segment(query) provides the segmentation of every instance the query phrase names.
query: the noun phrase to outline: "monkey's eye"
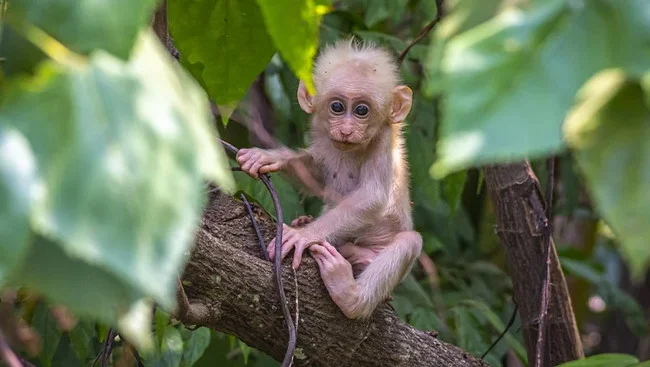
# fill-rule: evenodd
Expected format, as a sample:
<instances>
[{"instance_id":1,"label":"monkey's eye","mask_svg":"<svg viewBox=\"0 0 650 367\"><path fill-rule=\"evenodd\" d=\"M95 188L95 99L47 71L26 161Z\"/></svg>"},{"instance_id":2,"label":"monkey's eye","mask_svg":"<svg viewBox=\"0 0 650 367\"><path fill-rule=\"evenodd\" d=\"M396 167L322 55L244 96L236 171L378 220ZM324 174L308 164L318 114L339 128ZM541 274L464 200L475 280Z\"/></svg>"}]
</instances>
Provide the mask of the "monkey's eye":
<instances>
[{"instance_id":1,"label":"monkey's eye","mask_svg":"<svg viewBox=\"0 0 650 367\"><path fill-rule=\"evenodd\" d=\"M360 103L354 110L354 114L360 117L364 117L368 115L369 111L369 110L368 106L361 104Z\"/></svg>"},{"instance_id":2,"label":"monkey's eye","mask_svg":"<svg viewBox=\"0 0 650 367\"><path fill-rule=\"evenodd\" d=\"M344 113L345 107L342 102L338 101L335 101L330 104L330 109L333 113L338 114Z\"/></svg>"}]
</instances>

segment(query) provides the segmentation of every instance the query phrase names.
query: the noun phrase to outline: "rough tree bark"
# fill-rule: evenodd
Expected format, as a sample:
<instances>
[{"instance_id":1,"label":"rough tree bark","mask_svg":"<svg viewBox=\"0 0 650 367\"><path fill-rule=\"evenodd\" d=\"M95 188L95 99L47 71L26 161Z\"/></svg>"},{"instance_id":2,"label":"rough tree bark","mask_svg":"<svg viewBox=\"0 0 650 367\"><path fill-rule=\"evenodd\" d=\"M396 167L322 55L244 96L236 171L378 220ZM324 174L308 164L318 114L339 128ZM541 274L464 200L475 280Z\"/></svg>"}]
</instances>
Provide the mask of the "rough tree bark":
<instances>
[{"instance_id":1,"label":"rough tree bark","mask_svg":"<svg viewBox=\"0 0 650 367\"><path fill-rule=\"evenodd\" d=\"M271 263L264 260L248 216L242 204L215 190L211 195L196 234L196 243L181 281L190 304L190 315L179 315L180 320L189 324L200 324L222 332L233 334L251 346L260 349L278 360L283 357L288 337L279 304ZM438 340L433 332L417 330L400 320L388 304L381 305L369 321L348 320L331 300L323 284L314 261L307 255L297 272L299 312L298 339L295 366L488 366L477 358L453 346ZM283 268L285 290L291 310L295 315L296 289L294 276L288 261ZM274 236L274 221L256 207L254 215L267 242Z\"/></svg>"},{"instance_id":2,"label":"rough tree bark","mask_svg":"<svg viewBox=\"0 0 650 367\"><path fill-rule=\"evenodd\" d=\"M505 249L507 264L513 282L514 296L519 308L524 340L527 347L528 360L532 363L535 359L543 279L546 266L544 235L546 217L544 213L545 201L540 189L538 181L528 162L491 166L484 169L486 182L494 207L497 225L497 232ZM550 296L543 366L555 366L564 362L584 357L580 339L565 279L559 263L554 244L551 237Z\"/></svg>"}]
</instances>

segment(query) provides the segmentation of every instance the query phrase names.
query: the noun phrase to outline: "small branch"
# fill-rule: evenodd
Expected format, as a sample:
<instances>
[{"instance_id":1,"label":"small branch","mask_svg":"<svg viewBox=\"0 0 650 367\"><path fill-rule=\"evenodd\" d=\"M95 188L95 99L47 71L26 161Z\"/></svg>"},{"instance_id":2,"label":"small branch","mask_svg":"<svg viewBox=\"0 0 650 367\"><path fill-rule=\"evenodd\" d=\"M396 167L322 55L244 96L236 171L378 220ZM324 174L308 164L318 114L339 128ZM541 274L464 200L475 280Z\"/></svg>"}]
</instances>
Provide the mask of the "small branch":
<instances>
[{"instance_id":1,"label":"small branch","mask_svg":"<svg viewBox=\"0 0 650 367\"><path fill-rule=\"evenodd\" d=\"M262 251L263 257L264 255L265 260L270 261L268 253L261 233L256 221L250 204L243 193L240 196L240 197L249 215L251 222L251 224L255 232Z\"/></svg>"},{"instance_id":2,"label":"small branch","mask_svg":"<svg viewBox=\"0 0 650 367\"><path fill-rule=\"evenodd\" d=\"M482 355L481 357L482 361L487 355L499 342L506 334L512 326L513 325L517 315L518 307L516 303L515 302L515 306L513 310L510 318L507 324L504 329L500 334L498 337Z\"/></svg>"},{"instance_id":3,"label":"small branch","mask_svg":"<svg viewBox=\"0 0 650 367\"><path fill-rule=\"evenodd\" d=\"M552 209L554 181L554 157L550 157L547 163L547 181L545 197L546 204L545 215L544 246L545 244L545 269L543 281L538 331L537 335L535 367L543 367L545 340L547 325L547 319L549 303L550 272L551 262L551 246L550 242L551 234Z\"/></svg>"},{"instance_id":4,"label":"small branch","mask_svg":"<svg viewBox=\"0 0 650 367\"><path fill-rule=\"evenodd\" d=\"M437 13L435 19L434 19L418 32L416 36L406 48L399 54L398 59L398 63L401 64L412 47L425 37L435 26L442 18L444 15L444 0L436 0Z\"/></svg>"},{"instance_id":5,"label":"small branch","mask_svg":"<svg viewBox=\"0 0 650 367\"><path fill-rule=\"evenodd\" d=\"M22 364L20 360L7 343L1 331L0 332L0 355L7 365L9 367L22 367Z\"/></svg>"},{"instance_id":6,"label":"small branch","mask_svg":"<svg viewBox=\"0 0 650 367\"><path fill-rule=\"evenodd\" d=\"M276 256L274 260L274 272L284 318L287 325L289 336L289 340L284 358L282 363L282 367L287 367L291 366L293 358L293 353L295 349L297 338L296 330L290 312L284 289L282 277L281 256ZM271 195L276 213L276 229L275 254L281 254L283 225L282 210L277 192L270 180L270 176L266 173L259 176L259 177ZM220 139L223 146L232 153L236 155L239 150L231 144Z\"/></svg>"}]
</instances>

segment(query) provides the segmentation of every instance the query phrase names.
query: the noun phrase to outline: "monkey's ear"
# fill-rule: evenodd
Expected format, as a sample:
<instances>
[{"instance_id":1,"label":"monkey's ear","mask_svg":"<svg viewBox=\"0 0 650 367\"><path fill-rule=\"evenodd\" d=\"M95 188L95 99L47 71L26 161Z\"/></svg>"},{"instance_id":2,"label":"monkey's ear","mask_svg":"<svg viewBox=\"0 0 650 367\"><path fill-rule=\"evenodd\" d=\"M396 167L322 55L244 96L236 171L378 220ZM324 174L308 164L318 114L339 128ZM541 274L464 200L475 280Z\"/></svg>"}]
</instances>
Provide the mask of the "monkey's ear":
<instances>
[{"instance_id":1,"label":"monkey's ear","mask_svg":"<svg viewBox=\"0 0 650 367\"><path fill-rule=\"evenodd\" d=\"M393 91L393 102L391 108L390 119L392 123L400 123L404 121L409 113L411 109L412 105L412 101L413 91L407 86L403 85L401 86L397 86Z\"/></svg>"},{"instance_id":2,"label":"monkey's ear","mask_svg":"<svg viewBox=\"0 0 650 367\"><path fill-rule=\"evenodd\" d=\"M312 97L309 93L303 81L301 80L298 87L297 96L300 107L307 113L312 113L313 111Z\"/></svg>"}]
</instances>

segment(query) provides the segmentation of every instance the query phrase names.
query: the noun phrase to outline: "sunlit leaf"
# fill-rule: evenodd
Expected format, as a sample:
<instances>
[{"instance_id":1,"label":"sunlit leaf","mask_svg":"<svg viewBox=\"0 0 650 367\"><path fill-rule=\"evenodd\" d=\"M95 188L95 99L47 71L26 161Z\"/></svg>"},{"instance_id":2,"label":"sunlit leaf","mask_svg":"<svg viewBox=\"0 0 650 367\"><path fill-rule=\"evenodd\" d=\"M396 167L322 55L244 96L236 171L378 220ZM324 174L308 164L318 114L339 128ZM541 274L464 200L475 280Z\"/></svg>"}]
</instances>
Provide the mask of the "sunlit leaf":
<instances>
[{"instance_id":1,"label":"sunlit leaf","mask_svg":"<svg viewBox=\"0 0 650 367\"><path fill-rule=\"evenodd\" d=\"M198 0L194 1L168 0L169 27L176 46L182 54L181 61L198 81L204 86L210 97L218 105L231 105L243 98L253 81L264 69L276 51L272 40L265 30L263 17L260 9L255 0Z\"/></svg>"},{"instance_id":2,"label":"sunlit leaf","mask_svg":"<svg viewBox=\"0 0 650 367\"><path fill-rule=\"evenodd\" d=\"M551 152L556 152L564 147L561 126L567 112L571 106L576 92L587 79L604 68L619 66L635 74L643 73L650 62L650 23L647 18L650 11L650 3L644 0L634 0L623 3L604 0L577 2L566 0L552 0L537 3L526 10L509 9L495 18L452 39L443 62L445 97L438 158L433 170L438 177L466 167L495 162L535 157Z\"/></svg>"},{"instance_id":3,"label":"sunlit leaf","mask_svg":"<svg viewBox=\"0 0 650 367\"><path fill-rule=\"evenodd\" d=\"M127 59L136 41L137 35L141 28L147 25L159 0L134 1L130 0L101 1L89 0L12 0L6 15L12 25L20 28L24 22L43 31L67 48L77 53L87 54L96 49L102 49L122 59ZM46 56L39 52L24 38L13 35L9 43L0 42L0 56L5 57L13 69L32 69L38 61ZM48 49L53 52L59 52L54 42L49 42ZM25 61L27 65L18 65ZM24 53L29 50L29 54Z\"/></svg>"},{"instance_id":4,"label":"sunlit leaf","mask_svg":"<svg viewBox=\"0 0 650 367\"><path fill-rule=\"evenodd\" d=\"M29 249L29 217L35 196L39 188L36 170L36 162L28 142L19 132L6 126L0 125L0 198L0 254L0 286L8 274L22 261Z\"/></svg>"},{"instance_id":5,"label":"sunlit leaf","mask_svg":"<svg viewBox=\"0 0 650 367\"><path fill-rule=\"evenodd\" d=\"M267 30L284 59L299 78L305 82L310 93L315 94L312 78L312 62L317 50L319 37L318 36L321 18L329 9L327 0L257 0L263 15Z\"/></svg>"},{"instance_id":6,"label":"sunlit leaf","mask_svg":"<svg viewBox=\"0 0 650 367\"><path fill-rule=\"evenodd\" d=\"M584 174L595 201L595 206L614 231L620 240L622 254L630 266L633 276L639 277L650 263L650 247L647 242L650 237L650 201L648 195L650 190L650 110L641 86L633 80L629 80L621 70L610 70L598 74L581 90L579 103L568 118L564 130L568 141L574 151L575 158Z\"/></svg>"}]
</instances>

